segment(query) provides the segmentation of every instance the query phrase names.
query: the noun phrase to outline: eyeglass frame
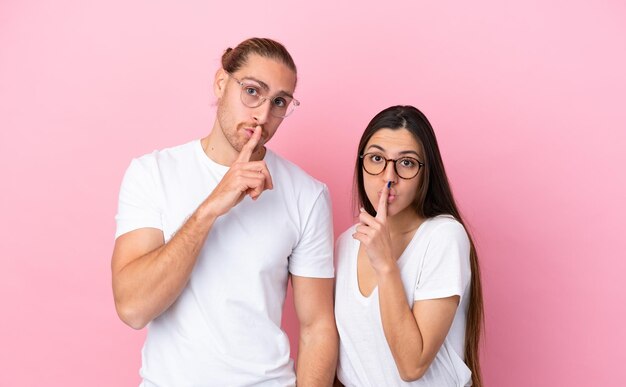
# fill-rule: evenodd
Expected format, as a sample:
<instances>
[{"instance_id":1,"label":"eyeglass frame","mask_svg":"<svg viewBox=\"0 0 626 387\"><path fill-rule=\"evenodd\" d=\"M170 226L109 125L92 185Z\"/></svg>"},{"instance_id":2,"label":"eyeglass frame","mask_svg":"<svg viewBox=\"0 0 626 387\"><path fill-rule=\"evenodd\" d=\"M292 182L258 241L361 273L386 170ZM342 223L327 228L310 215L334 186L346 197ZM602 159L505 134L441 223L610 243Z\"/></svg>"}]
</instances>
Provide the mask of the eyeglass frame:
<instances>
[{"instance_id":1,"label":"eyeglass frame","mask_svg":"<svg viewBox=\"0 0 626 387\"><path fill-rule=\"evenodd\" d=\"M276 96L270 99L270 97L264 96L259 95L259 104L255 106L250 106L244 102L243 97L244 90L247 85L237 78L232 75L231 73L226 71L225 73L237 83L241 87L240 98L243 105L249 108L256 108L262 105L267 99L272 104L270 108L270 114L277 118L286 118L292 114L301 103L297 99L292 96L287 96L291 98L291 104L293 104L293 107L286 116L278 116L273 114L272 111L274 106L273 102L280 97ZM253 84L249 86L254 86Z\"/></svg>"},{"instance_id":2,"label":"eyeglass frame","mask_svg":"<svg viewBox=\"0 0 626 387\"><path fill-rule=\"evenodd\" d=\"M400 158L394 159L388 159L384 156L378 153L374 152L369 152L358 156L361 161L361 166L366 173L370 175L375 176L382 174L387 168L388 162L393 162L394 171L398 177L404 180L409 180L414 178L418 175L422 168L425 164L417 159L413 157L408 156L404 156ZM416 174L414 176L407 178L400 176L397 169L397 162L404 159L411 159L417 161L418 167ZM368 155L376 155L382 157L385 161L385 165L379 173L372 173L368 171L365 167L364 158Z\"/></svg>"}]
</instances>

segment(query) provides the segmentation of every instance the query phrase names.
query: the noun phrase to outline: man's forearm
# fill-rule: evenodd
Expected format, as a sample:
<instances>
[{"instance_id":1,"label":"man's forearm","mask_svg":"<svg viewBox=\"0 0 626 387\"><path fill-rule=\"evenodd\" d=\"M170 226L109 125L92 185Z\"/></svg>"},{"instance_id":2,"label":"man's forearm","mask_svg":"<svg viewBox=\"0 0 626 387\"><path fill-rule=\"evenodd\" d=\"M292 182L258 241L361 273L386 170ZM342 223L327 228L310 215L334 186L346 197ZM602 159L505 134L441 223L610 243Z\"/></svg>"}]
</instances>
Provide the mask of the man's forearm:
<instances>
[{"instance_id":1,"label":"man's forearm","mask_svg":"<svg viewBox=\"0 0 626 387\"><path fill-rule=\"evenodd\" d=\"M332 386L335 376L338 353L338 335L334 321L317 327L310 327L301 329L298 354L297 371L297 385L300 387L321 387Z\"/></svg>"},{"instance_id":2,"label":"man's forearm","mask_svg":"<svg viewBox=\"0 0 626 387\"><path fill-rule=\"evenodd\" d=\"M127 324L136 329L140 329L153 319L165 311L178 297L188 281L200 251L213 224L215 219L209 216L204 216L200 207L181 227L171 240L157 248L131 261L113 273L113 287L116 306L121 319Z\"/></svg>"}]
</instances>

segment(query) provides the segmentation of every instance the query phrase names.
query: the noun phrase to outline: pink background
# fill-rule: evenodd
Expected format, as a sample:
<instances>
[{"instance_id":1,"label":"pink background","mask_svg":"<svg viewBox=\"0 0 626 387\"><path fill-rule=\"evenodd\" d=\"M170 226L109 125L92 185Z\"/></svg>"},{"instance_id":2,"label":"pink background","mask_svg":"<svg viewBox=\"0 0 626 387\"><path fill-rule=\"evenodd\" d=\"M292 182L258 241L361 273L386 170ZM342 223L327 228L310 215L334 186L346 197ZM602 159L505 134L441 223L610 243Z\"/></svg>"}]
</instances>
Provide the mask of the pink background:
<instances>
[{"instance_id":1,"label":"pink background","mask_svg":"<svg viewBox=\"0 0 626 387\"><path fill-rule=\"evenodd\" d=\"M0 386L133 386L139 383L140 349L146 332L126 328L115 315L110 285L110 262L119 184L131 157L206 135L216 112L210 85L223 49L251 36L270 36L285 43L299 66L301 108L285 122L270 146L327 184L333 195L336 235L353 222L350 204L352 169L358 137L373 114L392 104L414 104L425 112L435 127L455 194L477 240L483 272L487 335L482 357L486 386L621 386L625 344L624 227L626 116L626 7L622 1L578 1L384 2L385 8L366 7L362 1L213 4L197 1L0 1L0 173L1 179ZM286 330L295 332L292 307L285 314Z\"/></svg>"}]
</instances>

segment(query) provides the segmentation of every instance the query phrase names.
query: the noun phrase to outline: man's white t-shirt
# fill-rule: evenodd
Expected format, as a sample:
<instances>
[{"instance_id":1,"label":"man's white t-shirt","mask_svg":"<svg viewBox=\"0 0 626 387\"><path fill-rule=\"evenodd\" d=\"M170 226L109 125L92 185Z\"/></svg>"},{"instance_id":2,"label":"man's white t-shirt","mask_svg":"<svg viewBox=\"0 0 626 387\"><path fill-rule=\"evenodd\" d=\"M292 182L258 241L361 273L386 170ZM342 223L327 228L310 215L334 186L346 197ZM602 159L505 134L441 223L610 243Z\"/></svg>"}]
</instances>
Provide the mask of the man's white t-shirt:
<instances>
[{"instance_id":1,"label":"man's white t-shirt","mask_svg":"<svg viewBox=\"0 0 626 387\"><path fill-rule=\"evenodd\" d=\"M352 237L356 226L351 227L339 237L336 246L337 265L335 299L335 313L340 340L339 362L337 374L340 381L348 387L408 386L459 387L471 385L471 372L464 362L464 350L466 318L470 290L471 270L469 258L470 250L469 239L462 225L450 216L437 216L422 223L397 262L399 266L407 300L412 309L414 301L449 297L459 294L460 300L452 325L442 346L425 374L416 381L408 383L401 379L383 330L380 312L378 288L368 297L363 296L359 289L357 274L357 257L360 242Z\"/></svg>"},{"instance_id":2,"label":"man's white t-shirt","mask_svg":"<svg viewBox=\"0 0 626 387\"><path fill-rule=\"evenodd\" d=\"M274 188L263 192L255 202L247 197L215 222L200 253L188 283L174 304L149 324L147 337L142 352L142 386L295 386L295 375L286 334L281 329L281 318L289 274L307 277L332 278L334 274L332 218L329 195L326 186L315 180L293 164L267 150L264 160L271 174ZM163 230L166 243L220 182L229 168L218 164L206 156L198 139L183 145L155 152L133 160L125 173L120 192L116 237L139 228L149 227Z\"/></svg>"}]
</instances>

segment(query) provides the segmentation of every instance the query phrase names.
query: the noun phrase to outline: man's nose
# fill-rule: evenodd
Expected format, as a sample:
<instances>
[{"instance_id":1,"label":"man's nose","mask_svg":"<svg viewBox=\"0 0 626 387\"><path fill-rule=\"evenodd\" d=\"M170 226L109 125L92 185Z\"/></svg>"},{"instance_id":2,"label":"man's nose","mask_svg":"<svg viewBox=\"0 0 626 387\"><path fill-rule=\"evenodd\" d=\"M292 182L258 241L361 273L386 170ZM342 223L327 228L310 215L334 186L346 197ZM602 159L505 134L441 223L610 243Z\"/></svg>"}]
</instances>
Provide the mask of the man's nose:
<instances>
[{"instance_id":1,"label":"man's nose","mask_svg":"<svg viewBox=\"0 0 626 387\"><path fill-rule=\"evenodd\" d=\"M254 108L253 117L258 124L262 125L266 123L270 115L271 105L271 100L265 99L258 107Z\"/></svg>"}]
</instances>

